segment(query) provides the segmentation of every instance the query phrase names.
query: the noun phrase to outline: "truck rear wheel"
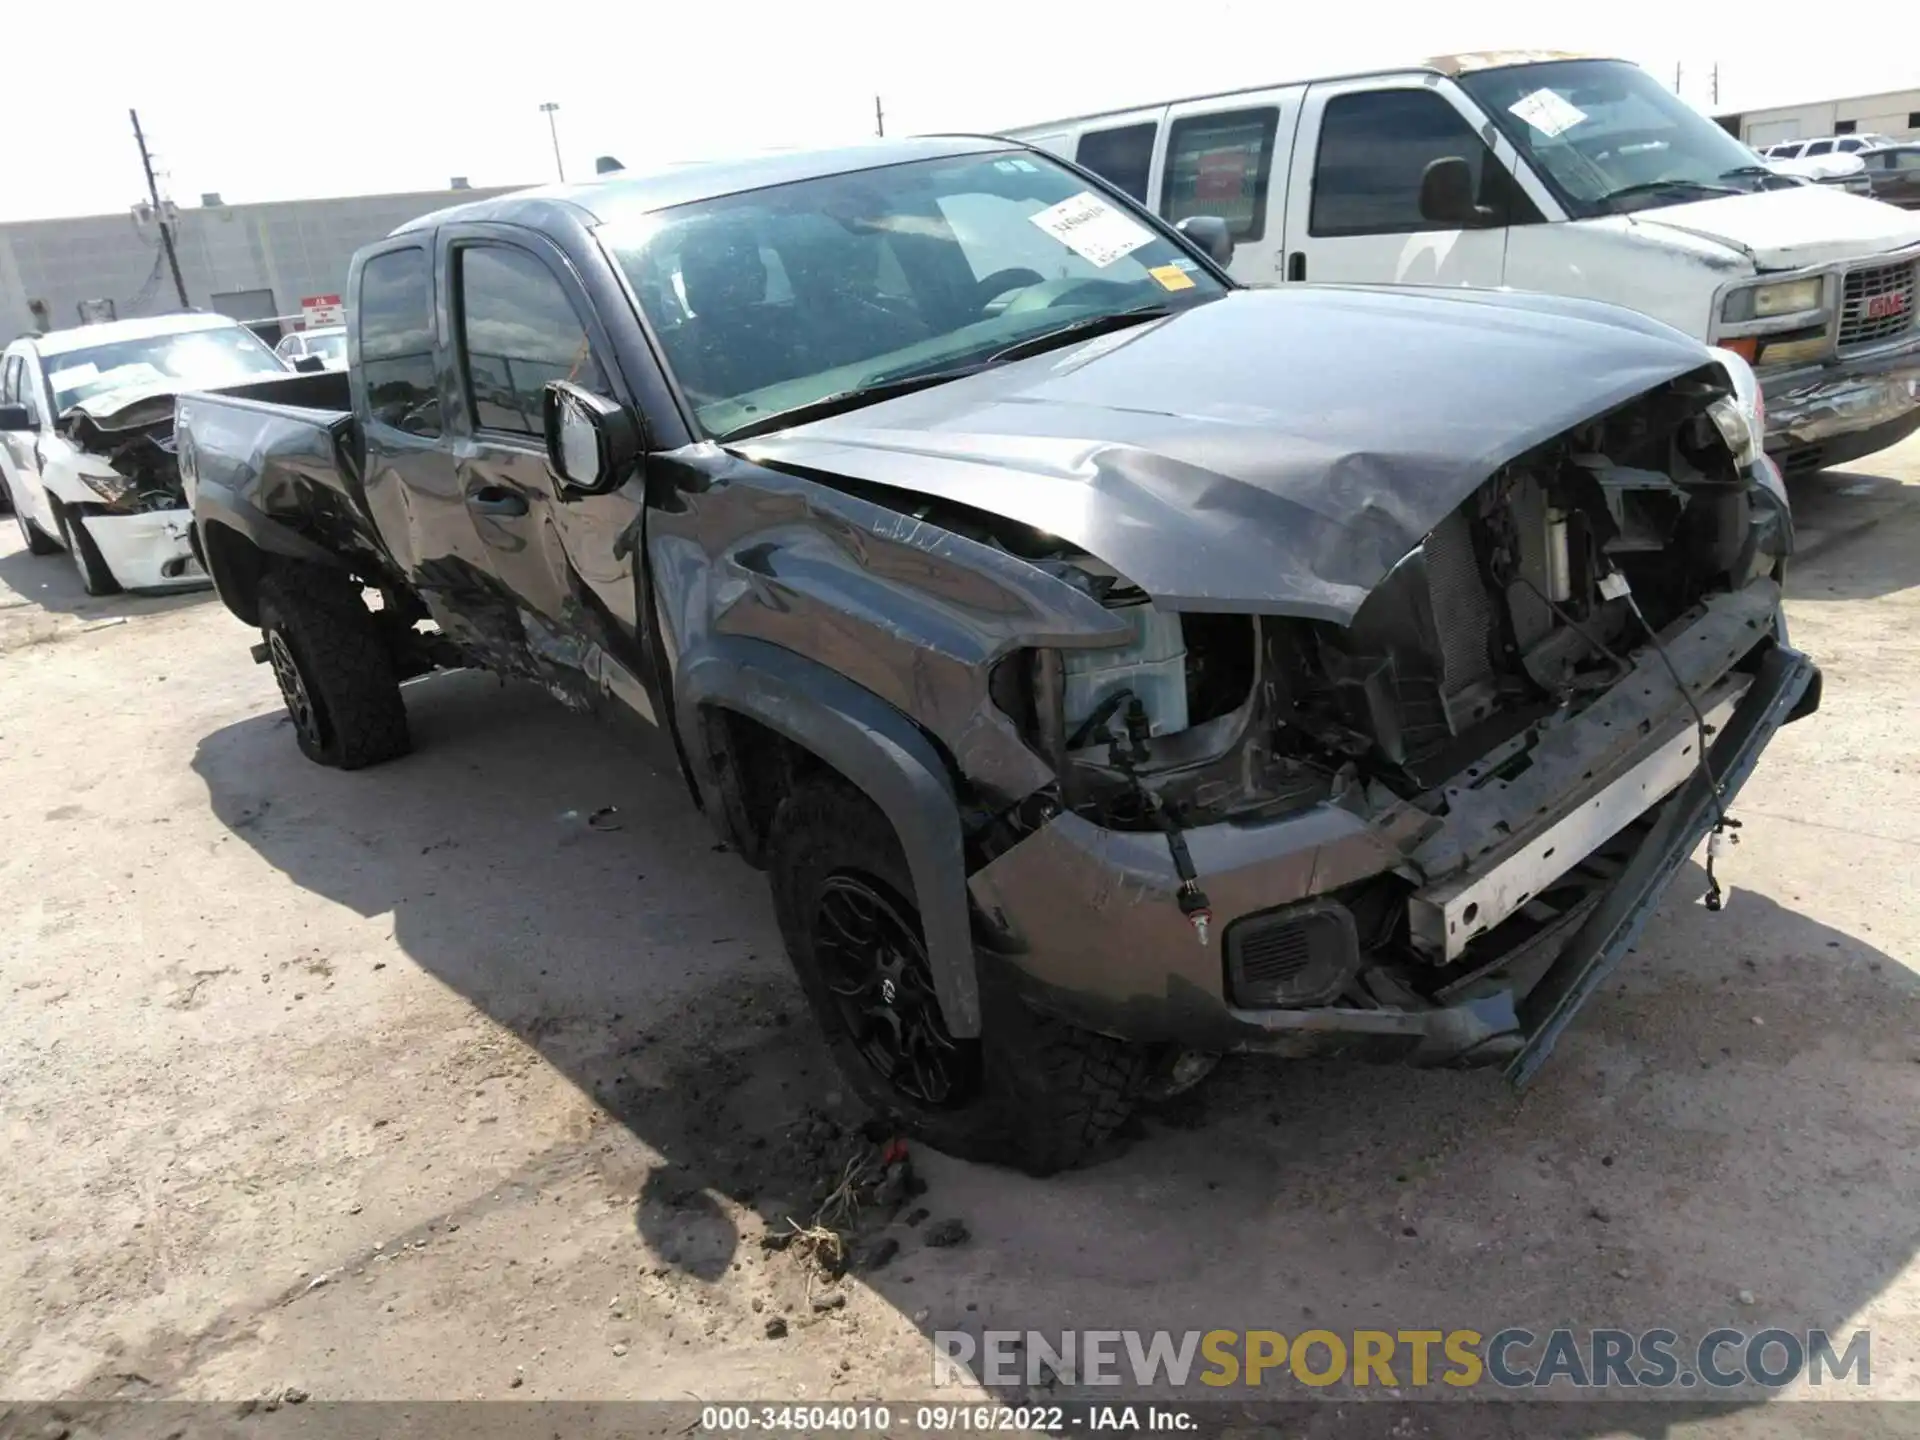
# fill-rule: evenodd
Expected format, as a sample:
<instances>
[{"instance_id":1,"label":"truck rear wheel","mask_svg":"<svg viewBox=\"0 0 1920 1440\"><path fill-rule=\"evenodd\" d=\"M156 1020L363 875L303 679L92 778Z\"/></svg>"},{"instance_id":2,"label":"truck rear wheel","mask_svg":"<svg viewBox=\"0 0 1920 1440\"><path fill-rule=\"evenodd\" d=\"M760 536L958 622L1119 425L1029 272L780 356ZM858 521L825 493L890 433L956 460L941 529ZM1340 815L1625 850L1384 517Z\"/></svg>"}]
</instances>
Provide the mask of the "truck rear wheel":
<instances>
[{"instance_id":1,"label":"truck rear wheel","mask_svg":"<svg viewBox=\"0 0 1920 1440\"><path fill-rule=\"evenodd\" d=\"M410 750L408 723L392 658L373 616L347 578L303 566L278 569L260 582L258 612L268 657L302 752L319 764L354 770L395 758Z\"/></svg>"},{"instance_id":2,"label":"truck rear wheel","mask_svg":"<svg viewBox=\"0 0 1920 1440\"><path fill-rule=\"evenodd\" d=\"M907 864L891 827L870 801L842 781L804 784L782 803L772 823L767 852L776 914L803 990L848 1082L898 1130L947 1153L1044 1175L1083 1162L1127 1117L1149 1070L1150 1051L1034 1013L987 973L982 978L983 1034L973 1041L953 1038L941 1017Z\"/></svg>"}]
</instances>

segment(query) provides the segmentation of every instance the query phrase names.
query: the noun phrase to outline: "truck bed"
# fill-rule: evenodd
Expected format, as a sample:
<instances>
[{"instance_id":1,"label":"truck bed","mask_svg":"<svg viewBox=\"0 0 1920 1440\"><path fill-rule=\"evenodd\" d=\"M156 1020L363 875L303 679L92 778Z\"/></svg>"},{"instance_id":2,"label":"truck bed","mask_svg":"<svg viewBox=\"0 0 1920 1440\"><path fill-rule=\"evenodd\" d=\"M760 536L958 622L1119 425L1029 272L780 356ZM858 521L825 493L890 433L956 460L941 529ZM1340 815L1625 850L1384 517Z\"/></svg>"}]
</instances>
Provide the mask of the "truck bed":
<instances>
[{"instance_id":1,"label":"truck bed","mask_svg":"<svg viewBox=\"0 0 1920 1440\"><path fill-rule=\"evenodd\" d=\"M367 504L347 373L330 371L294 375L178 397L175 429L196 521L203 528L224 525L271 549L313 560L358 560L386 570L393 562Z\"/></svg>"}]
</instances>

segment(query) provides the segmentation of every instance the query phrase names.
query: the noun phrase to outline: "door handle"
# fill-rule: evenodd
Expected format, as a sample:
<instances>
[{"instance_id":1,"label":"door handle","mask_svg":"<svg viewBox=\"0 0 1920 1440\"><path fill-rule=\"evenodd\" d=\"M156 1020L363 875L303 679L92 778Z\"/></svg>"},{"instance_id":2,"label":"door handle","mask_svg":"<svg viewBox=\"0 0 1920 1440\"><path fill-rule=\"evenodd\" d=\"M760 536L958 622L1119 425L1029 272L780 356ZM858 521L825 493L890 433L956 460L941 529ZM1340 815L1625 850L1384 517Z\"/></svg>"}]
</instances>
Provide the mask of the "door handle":
<instances>
[{"instance_id":1,"label":"door handle","mask_svg":"<svg viewBox=\"0 0 1920 1440\"><path fill-rule=\"evenodd\" d=\"M1306 280L1306 256L1304 252L1296 251L1291 253L1288 264L1287 280L1296 282Z\"/></svg>"},{"instance_id":2,"label":"door handle","mask_svg":"<svg viewBox=\"0 0 1920 1440\"><path fill-rule=\"evenodd\" d=\"M528 502L522 493L507 487L488 485L474 488L467 493L467 500L470 508L479 513L496 516L513 517L525 516L530 511Z\"/></svg>"}]
</instances>

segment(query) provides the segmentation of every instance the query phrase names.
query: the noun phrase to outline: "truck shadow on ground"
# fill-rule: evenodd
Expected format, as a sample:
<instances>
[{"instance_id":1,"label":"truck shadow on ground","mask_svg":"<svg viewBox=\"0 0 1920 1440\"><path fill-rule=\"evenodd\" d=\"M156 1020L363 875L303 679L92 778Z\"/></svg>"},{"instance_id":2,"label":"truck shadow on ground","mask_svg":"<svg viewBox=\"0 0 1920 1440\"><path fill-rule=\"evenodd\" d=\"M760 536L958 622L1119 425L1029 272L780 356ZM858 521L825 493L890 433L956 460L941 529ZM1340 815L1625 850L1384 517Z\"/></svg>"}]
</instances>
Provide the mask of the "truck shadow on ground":
<instances>
[{"instance_id":1,"label":"truck shadow on ground","mask_svg":"<svg viewBox=\"0 0 1920 1440\"><path fill-rule=\"evenodd\" d=\"M1688 868L1636 954L1588 1008L1535 1088L1518 1098L1496 1074L1227 1060L1205 1088L1141 1117L1101 1165L1043 1181L919 1153L931 1219L963 1219L970 1242L935 1250L905 1214L871 1218L900 1248L887 1264L854 1277L925 1329L1329 1329L1666 1327L1695 1338L1716 1327L1844 1330L1912 1258L1920 1157L1920 981L1864 941L1745 890L1717 917L1699 906L1700 874ZM821 1134L859 1124L787 969L760 876L717 847L676 777L655 775L601 730L529 688L453 674L408 687L418 752L382 769L343 775L304 762L277 712L207 735L193 760L222 822L293 882L365 915L392 914L395 940L413 960L526 1041L653 1153L584 1162L630 1169L637 1237L659 1261L712 1281L766 1228L807 1216L832 1154ZM622 829L601 834L557 817L617 805Z\"/></svg>"}]
</instances>

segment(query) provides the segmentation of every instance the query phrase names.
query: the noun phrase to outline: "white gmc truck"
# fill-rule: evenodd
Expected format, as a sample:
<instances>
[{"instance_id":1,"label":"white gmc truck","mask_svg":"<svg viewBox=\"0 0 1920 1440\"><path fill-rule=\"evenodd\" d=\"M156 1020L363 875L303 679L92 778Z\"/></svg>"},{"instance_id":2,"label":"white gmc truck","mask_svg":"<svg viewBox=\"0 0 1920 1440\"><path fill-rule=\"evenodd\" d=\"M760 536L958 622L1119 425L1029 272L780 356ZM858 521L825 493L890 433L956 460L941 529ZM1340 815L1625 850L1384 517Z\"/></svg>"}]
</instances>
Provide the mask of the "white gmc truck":
<instances>
[{"instance_id":1,"label":"white gmc truck","mask_svg":"<svg viewBox=\"0 0 1920 1440\"><path fill-rule=\"evenodd\" d=\"M1777 173L1753 151L1628 62L1548 51L1446 56L1406 69L1274 85L1004 131L1079 164L1176 222L1200 215L1227 221L1231 273L1251 285L1300 281L1501 287L1610 301L1744 356L1760 374L1767 411L1767 450L1784 469L1837 465L1893 444L1920 426L1920 331L1914 322L1920 215Z\"/></svg>"}]
</instances>

